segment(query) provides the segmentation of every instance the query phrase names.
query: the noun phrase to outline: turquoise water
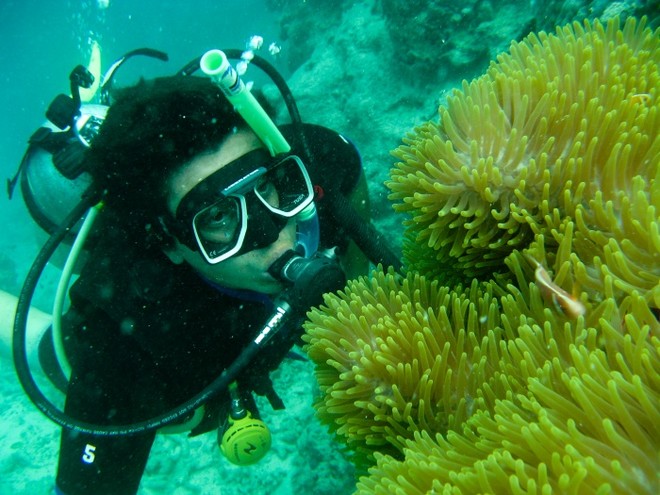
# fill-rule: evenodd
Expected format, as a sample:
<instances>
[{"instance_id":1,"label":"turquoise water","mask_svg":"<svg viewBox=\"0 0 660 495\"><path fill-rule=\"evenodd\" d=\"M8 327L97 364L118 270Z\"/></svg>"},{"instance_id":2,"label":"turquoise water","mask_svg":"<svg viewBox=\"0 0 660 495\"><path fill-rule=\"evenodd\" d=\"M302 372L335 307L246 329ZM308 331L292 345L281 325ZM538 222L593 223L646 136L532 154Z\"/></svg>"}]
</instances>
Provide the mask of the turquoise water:
<instances>
[{"instance_id":1,"label":"turquoise water","mask_svg":"<svg viewBox=\"0 0 660 495\"><path fill-rule=\"evenodd\" d=\"M481 74L498 54L531 31L547 28L586 16L649 13L653 2L467 0L463 2L392 0L244 0L240 1L6 0L0 3L0 110L0 171L5 178L13 175L33 131L44 122L44 111L56 93L68 92L68 74L75 65L87 63L92 38L102 45L103 68L128 51L145 46L164 51L171 57L167 63L144 58L131 60L118 75L118 84L175 72L191 59L212 48L243 48L251 35L262 35L266 46L275 41L283 50L276 58L263 53L286 77L297 99L304 120L328 126L348 135L362 152L369 188L374 223L396 243L401 221L392 212L383 183L393 162L389 151L398 146L406 132L426 120L437 117L437 106L465 80ZM327 431L315 418L311 401L316 391L311 363L285 362L274 381L288 408L274 413L267 404L261 404L261 412L273 433L273 450L263 462L252 468L234 468L221 457L213 434L191 439L183 435L158 437L141 487L140 494L268 494L313 493L317 495L351 493L355 485L353 469ZM47 494L52 490L57 458L59 430L30 404L15 378L8 345L12 311L3 313L0 360L0 494ZM10 202L4 193L0 195L0 289L17 295L30 263L46 238L27 213L19 194ZM50 268L36 295L36 305L48 311L58 270Z\"/></svg>"},{"instance_id":2,"label":"turquoise water","mask_svg":"<svg viewBox=\"0 0 660 495\"><path fill-rule=\"evenodd\" d=\"M103 10L96 1L27 0L0 2L0 35L4 41L0 56L0 107L6 110L0 118L0 170L3 178L12 176L23 154L28 137L44 120L44 110L57 93L68 92L68 75L73 67L88 60L90 39L98 40L102 47L103 68L128 51L142 46L164 50L171 57L168 63L142 58L127 63L118 74L118 83L127 84L139 78L173 73L191 59L211 48L243 48L249 37L258 33L268 43L276 41L277 27L270 12L258 1L185 2L177 1L115 1ZM278 387L288 407L286 411L274 413L266 402L260 408L274 435L273 447L267 458L255 467L238 468L229 464L220 454L214 433L189 440L185 435L160 436L155 445L140 489L141 494L236 494L309 492L313 489L319 493L349 493L354 485L351 465L341 457L325 429L315 421L311 404L315 386L310 363L287 363L279 374ZM0 494L52 494L58 452L59 429L32 406L23 393L15 377L8 349L7 329L13 316L7 311L3 316L3 340L0 351ZM5 234L0 237L0 289L16 295L31 262L45 237L28 215L18 192L11 202L4 193L0 197L0 216ZM38 306L47 311L58 270L50 269L36 296Z\"/></svg>"}]
</instances>

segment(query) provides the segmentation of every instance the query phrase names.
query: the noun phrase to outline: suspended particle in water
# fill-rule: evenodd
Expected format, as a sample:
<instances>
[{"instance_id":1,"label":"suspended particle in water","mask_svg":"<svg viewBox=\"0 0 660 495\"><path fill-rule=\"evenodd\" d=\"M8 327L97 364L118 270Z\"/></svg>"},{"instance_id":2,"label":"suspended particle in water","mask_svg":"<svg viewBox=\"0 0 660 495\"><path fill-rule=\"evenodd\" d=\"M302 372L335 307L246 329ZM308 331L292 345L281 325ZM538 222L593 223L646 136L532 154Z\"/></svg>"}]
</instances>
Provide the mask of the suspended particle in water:
<instances>
[{"instance_id":1,"label":"suspended particle in water","mask_svg":"<svg viewBox=\"0 0 660 495\"><path fill-rule=\"evenodd\" d=\"M254 51L258 50L262 47L263 43L263 37L262 37L258 35L254 35L252 36L251 36L247 44L247 48L250 50L254 50Z\"/></svg>"},{"instance_id":2,"label":"suspended particle in water","mask_svg":"<svg viewBox=\"0 0 660 495\"><path fill-rule=\"evenodd\" d=\"M269 45L268 50L271 55L275 55L279 54L281 50L281 46L274 42L273 42Z\"/></svg>"},{"instance_id":3,"label":"suspended particle in water","mask_svg":"<svg viewBox=\"0 0 660 495\"><path fill-rule=\"evenodd\" d=\"M248 62L244 60L240 60L236 65L236 72L241 76L245 74L247 70L248 64Z\"/></svg>"}]
</instances>

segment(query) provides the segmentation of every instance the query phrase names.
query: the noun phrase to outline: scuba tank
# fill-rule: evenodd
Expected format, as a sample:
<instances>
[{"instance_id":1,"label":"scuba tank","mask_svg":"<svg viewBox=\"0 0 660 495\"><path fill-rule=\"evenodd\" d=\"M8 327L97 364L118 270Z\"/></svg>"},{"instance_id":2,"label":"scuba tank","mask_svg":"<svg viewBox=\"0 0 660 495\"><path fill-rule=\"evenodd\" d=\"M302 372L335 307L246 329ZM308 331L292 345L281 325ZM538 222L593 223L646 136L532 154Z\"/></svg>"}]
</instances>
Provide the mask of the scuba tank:
<instances>
[{"instance_id":1,"label":"scuba tank","mask_svg":"<svg viewBox=\"0 0 660 495\"><path fill-rule=\"evenodd\" d=\"M60 94L51 103L46 112L46 121L29 137L27 149L13 178L7 180L7 193L11 200L19 181L23 199L31 216L44 231L52 235L78 203L92 184L91 176L83 168L84 154L101 127L110 104L110 92L117 69L134 56L146 56L165 61L169 59L166 53L148 48L141 48L130 52L115 61L99 83L100 73L93 74L80 64L69 75L71 96ZM89 66L100 72L100 62L92 63L101 56L94 51ZM74 227L65 238L65 242L71 244L78 228ZM96 94L98 103L90 103ZM99 91L92 91L95 86Z\"/></svg>"}]
</instances>

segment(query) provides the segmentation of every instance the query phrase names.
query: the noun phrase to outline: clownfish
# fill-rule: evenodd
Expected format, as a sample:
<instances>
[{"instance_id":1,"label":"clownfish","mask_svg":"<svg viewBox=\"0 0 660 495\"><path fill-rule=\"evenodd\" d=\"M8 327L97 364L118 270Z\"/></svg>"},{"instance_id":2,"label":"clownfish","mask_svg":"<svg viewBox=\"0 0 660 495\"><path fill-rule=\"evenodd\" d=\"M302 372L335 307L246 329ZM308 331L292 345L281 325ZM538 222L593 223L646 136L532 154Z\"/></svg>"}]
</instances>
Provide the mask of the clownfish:
<instances>
[{"instance_id":1,"label":"clownfish","mask_svg":"<svg viewBox=\"0 0 660 495\"><path fill-rule=\"evenodd\" d=\"M630 96L630 99L631 103L639 103L648 106L651 102L651 95L647 93L641 93Z\"/></svg>"},{"instance_id":2,"label":"clownfish","mask_svg":"<svg viewBox=\"0 0 660 495\"><path fill-rule=\"evenodd\" d=\"M556 309L568 317L574 319L585 314L586 310L585 306L574 296L570 294L554 282L543 265L531 256L526 253L526 257L535 268L535 283L539 288L544 298L547 301L551 302Z\"/></svg>"}]
</instances>

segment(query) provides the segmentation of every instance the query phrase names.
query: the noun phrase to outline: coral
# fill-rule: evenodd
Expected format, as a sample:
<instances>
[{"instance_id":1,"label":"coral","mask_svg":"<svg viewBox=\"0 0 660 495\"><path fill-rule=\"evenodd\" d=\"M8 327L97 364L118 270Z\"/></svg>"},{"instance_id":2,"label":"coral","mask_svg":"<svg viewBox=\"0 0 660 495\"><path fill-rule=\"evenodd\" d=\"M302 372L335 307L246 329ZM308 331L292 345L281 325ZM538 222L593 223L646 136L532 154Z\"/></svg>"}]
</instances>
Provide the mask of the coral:
<instances>
[{"instance_id":1,"label":"coral","mask_svg":"<svg viewBox=\"0 0 660 495\"><path fill-rule=\"evenodd\" d=\"M482 291L476 281L464 291L450 290L418 275L375 272L372 276L351 282L344 292L326 296L326 306L310 313L306 337L308 354L316 363L322 395L317 406L321 419L365 460L372 453L377 464L358 486L360 493L415 493L455 489L455 493L503 493L521 487L519 492L574 487L577 492L593 492L607 487L617 493L628 487L635 493L653 493L660 436L660 374L658 370L659 325L643 296L631 296L620 309L612 297L591 308L585 317L566 319L546 305L536 283L524 284L523 258L513 261L520 288L510 286L507 293L493 285Z\"/></svg>"},{"instance_id":2,"label":"coral","mask_svg":"<svg viewBox=\"0 0 660 495\"><path fill-rule=\"evenodd\" d=\"M467 0L460 2L450 2L434 0L381 0L380 5L384 17L387 21L387 32L396 46L399 66L396 71L413 84L436 81L439 73L443 78L449 74L467 77L481 72L491 58L506 48L510 40L519 38L528 33L523 29L535 17L527 0L517 0L497 3L480 0Z\"/></svg>"},{"instance_id":3,"label":"coral","mask_svg":"<svg viewBox=\"0 0 660 495\"><path fill-rule=\"evenodd\" d=\"M343 12L348 8L345 4L345 0L336 0L332 2L321 0L310 0L302 2L298 0L265 0L265 6L279 18L275 25L279 26L279 40L284 43L283 55L289 70L293 71L310 58L320 37L319 31L332 37L335 32L343 32L340 25ZM310 30L310 25L316 25L316 29ZM318 19L323 19L323 23L318 23ZM325 43L330 42L326 38Z\"/></svg>"},{"instance_id":4,"label":"coral","mask_svg":"<svg viewBox=\"0 0 660 495\"><path fill-rule=\"evenodd\" d=\"M545 307L539 289L533 284L515 297L491 283L480 284L475 280L466 290L444 287L417 274L409 274L404 278L391 271L387 273L376 271L370 276L351 281L345 290L325 297L325 307L310 313L304 338L308 355L317 363L316 373L323 397L316 407L320 416L346 444L367 457L375 450L397 455L417 431L424 430L445 433L459 428L475 410L493 410L495 399L511 392L521 393L529 374L514 363L502 361L502 343L518 336L517 329L521 322L560 327L563 321ZM506 366L506 384L499 375ZM502 302L508 308L502 320ZM555 339L552 346L564 349ZM542 363L540 356L535 362Z\"/></svg>"},{"instance_id":5,"label":"coral","mask_svg":"<svg viewBox=\"0 0 660 495\"><path fill-rule=\"evenodd\" d=\"M558 28L555 35L533 34L491 65L486 75L463 85L440 111L440 122L421 125L404 139L389 185L397 211L407 214L405 248L407 274L381 271L349 283L344 291L325 296L324 305L311 311L306 326L306 349L316 365L321 391L317 406L320 417L364 462L374 464L358 484L358 493L604 493L657 493L660 449L660 188L660 119L659 32L645 28L645 21L628 20L620 30L618 18L604 26L597 22ZM561 290L584 311L570 314L557 305L556 293ZM547 270L547 279L539 280L539 269Z\"/></svg>"}]
</instances>

